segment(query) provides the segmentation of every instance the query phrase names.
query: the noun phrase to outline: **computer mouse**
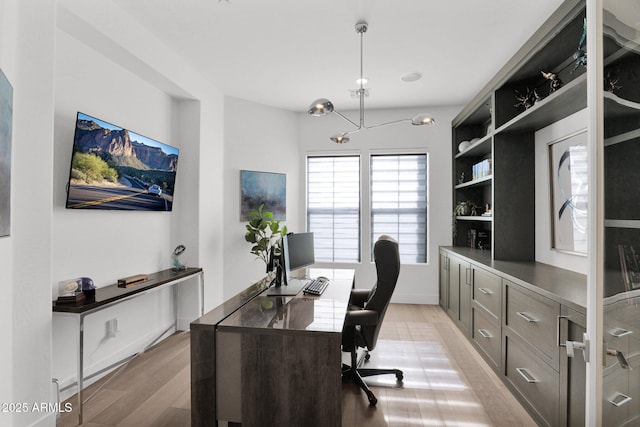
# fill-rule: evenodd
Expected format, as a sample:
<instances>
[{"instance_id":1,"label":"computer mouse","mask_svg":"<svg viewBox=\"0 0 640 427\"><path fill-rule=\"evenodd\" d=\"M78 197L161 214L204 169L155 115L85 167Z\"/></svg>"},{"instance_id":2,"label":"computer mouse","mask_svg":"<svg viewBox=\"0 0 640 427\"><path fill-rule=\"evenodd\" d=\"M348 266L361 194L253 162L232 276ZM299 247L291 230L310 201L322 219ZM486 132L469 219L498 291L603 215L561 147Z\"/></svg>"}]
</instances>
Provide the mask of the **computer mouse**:
<instances>
[{"instance_id":1,"label":"computer mouse","mask_svg":"<svg viewBox=\"0 0 640 427\"><path fill-rule=\"evenodd\" d=\"M327 277L323 276L319 276L316 278L321 280L328 281L330 280Z\"/></svg>"}]
</instances>

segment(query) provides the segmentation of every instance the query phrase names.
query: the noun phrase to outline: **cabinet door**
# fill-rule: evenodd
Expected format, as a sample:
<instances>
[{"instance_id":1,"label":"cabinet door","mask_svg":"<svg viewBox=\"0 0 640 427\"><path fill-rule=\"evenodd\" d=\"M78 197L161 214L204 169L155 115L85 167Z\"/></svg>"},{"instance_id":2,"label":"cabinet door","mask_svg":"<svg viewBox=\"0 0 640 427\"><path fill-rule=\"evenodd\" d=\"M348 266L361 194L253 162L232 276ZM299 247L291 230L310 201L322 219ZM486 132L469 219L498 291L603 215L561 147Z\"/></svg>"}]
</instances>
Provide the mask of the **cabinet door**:
<instances>
[{"instance_id":1,"label":"cabinet door","mask_svg":"<svg viewBox=\"0 0 640 427\"><path fill-rule=\"evenodd\" d=\"M582 342L584 332L586 332L586 316L567 307L563 306L561 308L562 313L560 343L561 341L561 402L567 402L562 406L566 408L566 420L562 425L573 427L581 427L585 425L586 371L586 365L583 352L575 349L573 357L568 357L566 349L566 341Z\"/></svg>"},{"instance_id":2,"label":"cabinet door","mask_svg":"<svg viewBox=\"0 0 640 427\"><path fill-rule=\"evenodd\" d=\"M447 255L444 251L440 251L440 259L439 288L439 304L446 312L447 308L447 304L448 282L449 279L448 274L448 259Z\"/></svg>"},{"instance_id":3,"label":"cabinet door","mask_svg":"<svg viewBox=\"0 0 640 427\"><path fill-rule=\"evenodd\" d=\"M461 271L461 261L459 258L449 255L448 262L449 270L448 268L449 282L447 300L447 311L450 317L454 319L457 323L459 321L460 305L460 293Z\"/></svg>"},{"instance_id":4,"label":"cabinet door","mask_svg":"<svg viewBox=\"0 0 640 427\"><path fill-rule=\"evenodd\" d=\"M471 265L468 263L464 262L460 264L460 310L459 319L463 330L468 334L470 334L472 321L471 319L472 313L471 314L472 291L472 272Z\"/></svg>"}]
</instances>

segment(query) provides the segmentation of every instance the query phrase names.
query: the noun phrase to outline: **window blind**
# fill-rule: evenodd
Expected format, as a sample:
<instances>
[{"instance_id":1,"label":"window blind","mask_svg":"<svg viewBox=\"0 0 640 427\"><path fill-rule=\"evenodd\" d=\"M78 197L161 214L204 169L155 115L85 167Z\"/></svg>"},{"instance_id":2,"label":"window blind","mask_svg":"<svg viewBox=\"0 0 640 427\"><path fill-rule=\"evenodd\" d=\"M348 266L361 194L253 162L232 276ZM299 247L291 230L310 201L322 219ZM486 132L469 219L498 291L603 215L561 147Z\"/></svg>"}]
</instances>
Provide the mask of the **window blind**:
<instances>
[{"instance_id":1,"label":"window blind","mask_svg":"<svg viewBox=\"0 0 640 427\"><path fill-rule=\"evenodd\" d=\"M329 157L307 157L307 230L314 233L314 248L316 261L333 262L360 262L360 160L358 156L341 156Z\"/></svg>"},{"instance_id":2,"label":"window blind","mask_svg":"<svg viewBox=\"0 0 640 427\"><path fill-rule=\"evenodd\" d=\"M427 247L427 154L411 154L409 155L372 155L370 168L371 212L371 233L372 249L378 237L383 234L389 235L397 240L399 244L401 263L426 263Z\"/></svg>"}]
</instances>

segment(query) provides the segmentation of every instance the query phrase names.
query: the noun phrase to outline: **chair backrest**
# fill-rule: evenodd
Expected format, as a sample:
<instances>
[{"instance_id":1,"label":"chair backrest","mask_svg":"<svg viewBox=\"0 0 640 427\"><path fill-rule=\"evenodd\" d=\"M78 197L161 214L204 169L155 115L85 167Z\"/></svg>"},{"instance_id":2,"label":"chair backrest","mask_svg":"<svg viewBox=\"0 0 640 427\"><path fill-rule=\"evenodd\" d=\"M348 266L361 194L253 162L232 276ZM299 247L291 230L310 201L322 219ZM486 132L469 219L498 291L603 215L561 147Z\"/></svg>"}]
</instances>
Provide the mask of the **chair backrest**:
<instances>
[{"instance_id":1,"label":"chair backrest","mask_svg":"<svg viewBox=\"0 0 640 427\"><path fill-rule=\"evenodd\" d=\"M366 310L375 310L378 314L378 323L374 326L361 326L361 334L366 343L368 349L371 350L375 347L380 329L388 306L396 285L400 270L400 260L398 243L392 238L383 234L376 242L374 248L374 258L376 266L377 276L377 281L370 294L365 306Z\"/></svg>"}]
</instances>

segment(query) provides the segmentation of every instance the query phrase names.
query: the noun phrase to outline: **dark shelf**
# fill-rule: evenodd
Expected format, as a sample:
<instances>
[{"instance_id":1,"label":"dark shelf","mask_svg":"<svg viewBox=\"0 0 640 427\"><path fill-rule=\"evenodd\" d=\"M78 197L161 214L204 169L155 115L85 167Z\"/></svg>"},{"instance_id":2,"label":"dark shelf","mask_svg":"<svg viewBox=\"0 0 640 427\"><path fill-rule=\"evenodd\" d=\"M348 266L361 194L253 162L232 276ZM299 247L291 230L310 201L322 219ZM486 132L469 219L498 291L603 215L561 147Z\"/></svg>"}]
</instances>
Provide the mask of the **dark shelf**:
<instances>
[{"instance_id":1,"label":"dark shelf","mask_svg":"<svg viewBox=\"0 0 640 427\"><path fill-rule=\"evenodd\" d=\"M544 99L498 128L495 133L511 133L534 132L571 115L587 107L586 74L582 75L561 88Z\"/></svg>"},{"instance_id":2,"label":"dark shelf","mask_svg":"<svg viewBox=\"0 0 640 427\"><path fill-rule=\"evenodd\" d=\"M81 304L76 305L66 304L57 304L53 301L53 311L57 312L74 313L78 314L90 311L115 301L124 299L131 296L147 291L173 281L190 277L202 272L202 268L189 268L185 270L177 271L169 269L154 273L149 274L148 279L135 286L127 288L120 287L116 284L100 287L96 289L95 298L88 298Z\"/></svg>"}]
</instances>

